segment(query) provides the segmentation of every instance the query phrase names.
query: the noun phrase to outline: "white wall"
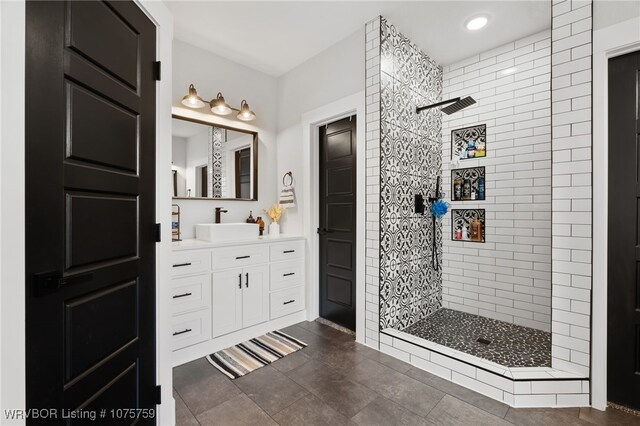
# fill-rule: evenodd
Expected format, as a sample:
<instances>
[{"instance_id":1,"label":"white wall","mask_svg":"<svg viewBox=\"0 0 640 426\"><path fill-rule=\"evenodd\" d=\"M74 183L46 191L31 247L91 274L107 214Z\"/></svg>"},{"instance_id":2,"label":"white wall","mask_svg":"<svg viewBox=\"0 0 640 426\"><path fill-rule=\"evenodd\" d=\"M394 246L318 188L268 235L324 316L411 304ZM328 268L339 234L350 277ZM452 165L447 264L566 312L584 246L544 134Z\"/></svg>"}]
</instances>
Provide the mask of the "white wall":
<instances>
[{"instance_id":1,"label":"white wall","mask_svg":"<svg viewBox=\"0 0 640 426\"><path fill-rule=\"evenodd\" d=\"M620 1L599 0L593 2L593 25L594 31L640 16L640 2L636 0Z\"/></svg>"},{"instance_id":2,"label":"white wall","mask_svg":"<svg viewBox=\"0 0 640 426\"><path fill-rule=\"evenodd\" d=\"M276 184L279 192L282 186L282 177L287 171L292 171L296 185L296 207L287 211L282 222L282 232L302 234L304 208L302 188L303 166L303 132L301 121L303 114L342 98L364 90L365 85L364 68L364 44L364 25L361 29L290 71L278 79L277 100L278 121L277 148L277 175ZM364 120L364 116L358 118Z\"/></svg>"},{"instance_id":3,"label":"white wall","mask_svg":"<svg viewBox=\"0 0 640 426\"><path fill-rule=\"evenodd\" d=\"M0 182L0 335L2 339L0 343L0 409L19 409L25 407L25 307L24 270L25 264L24 253L25 247L24 232L25 226L24 197L24 109L25 5L23 1L0 2ZM1 417L0 424L14 424Z\"/></svg>"},{"instance_id":4,"label":"white wall","mask_svg":"<svg viewBox=\"0 0 640 426\"><path fill-rule=\"evenodd\" d=\"M259 132L258 202L201 200L174 200L181 208L182 238L194 238L195 224L212 222L215 207L222 207L229 211L221 217L224 222L241 222L247 219L250 209L254 216L277 201L276 152L277 82L275 78L175 39L173 45L173 92L174 108L174 113L189 114L198 119ZM218 92L222 92L227 102L237 109L245 98L258 118L248 123L216 116L205 109L195 111L181 108L180 101L192 82L195 86L200 96L207 100L215 97Z\"/></svg>"},{"instance_id":5,"label":"white wall","mask_svg":"<svg viewBox=\"0 0 640 426\"><path fill-rule=\"evenodd\" d=\"M445 67L443 74L443 100L459 96L472 96L478 103L456 114L442 116L443 189L451 199L451 130L486 123L487 141L485 158L462 160L458 168L485 166L486 180L486 201L451 202L453 209L477 208L486 209L485 244L451 241L451 214L443 219L443 306L524 326L550 331L551 319L551 96L550 88L551 31L547 30L482 53ZM512 74L504 75L500 72L510 68L517 68Z\"/></svg>"}]
</instances>

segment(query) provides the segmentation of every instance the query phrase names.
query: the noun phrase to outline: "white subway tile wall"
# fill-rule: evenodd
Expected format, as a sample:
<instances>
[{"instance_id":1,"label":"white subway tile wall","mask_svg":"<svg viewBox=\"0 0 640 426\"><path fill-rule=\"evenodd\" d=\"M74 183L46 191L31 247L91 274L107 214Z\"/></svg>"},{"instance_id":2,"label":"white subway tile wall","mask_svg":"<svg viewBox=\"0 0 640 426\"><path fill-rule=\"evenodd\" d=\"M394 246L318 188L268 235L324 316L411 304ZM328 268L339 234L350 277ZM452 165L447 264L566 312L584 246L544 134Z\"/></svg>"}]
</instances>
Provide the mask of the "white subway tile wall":
<instances>
[{"instance_id":1,"label":"white subway tile wall","mask_svg":"<svg viewBox=\"0 0 640 426\"><path fill-rule=\"evenodd\" d=\"M486 124L486 157L461 160L459 167L486 166L486 201L451 202L453 208L486 209L485 244L451 240L451 214L443 219L443 307L458 310L547 331L551 330L551 228L552 212L551 109L551 30L546 30L443 68L443 99L472 95L477 104L451 115L443 115L442 160L443 188L451 200L451 132L456 129L481 124Z\"/></svg>"},{"instance_id":2,"label":"white subway tile wall","mask_svg":"<svg viewBox=\"0 0 640 426\"><path fill-rule=\"evenodd\" d=\"M379 218L380 204L380 34L381 17L378 17L366 24L365 31L366 68L365 72L366 84L365 92L366 102L366 257L365 278L366 296L365 319L365 344L374 347L379 347L379 330L380 260L380 222Z\"/></svg>"},{"instance_id":3,"label":"white subway tile wall","mask_svg":"<svg viewBox=\"0 0 640 426\"><path fill-rule=\"evenodd\" d=\"M554 0L552 7L551 83L552 89L552 154L553 158L552 179L553 193L552 240L552 364L554 368L589 376L591 295L592 273L591 261L592 241L592 165L591 161L592 143L591 129L592 81L591 59L592 51L592 2L588 0ZM558 405L581 405L589 400L580 395L558 395Z\"/></svg>"}]
</instances>

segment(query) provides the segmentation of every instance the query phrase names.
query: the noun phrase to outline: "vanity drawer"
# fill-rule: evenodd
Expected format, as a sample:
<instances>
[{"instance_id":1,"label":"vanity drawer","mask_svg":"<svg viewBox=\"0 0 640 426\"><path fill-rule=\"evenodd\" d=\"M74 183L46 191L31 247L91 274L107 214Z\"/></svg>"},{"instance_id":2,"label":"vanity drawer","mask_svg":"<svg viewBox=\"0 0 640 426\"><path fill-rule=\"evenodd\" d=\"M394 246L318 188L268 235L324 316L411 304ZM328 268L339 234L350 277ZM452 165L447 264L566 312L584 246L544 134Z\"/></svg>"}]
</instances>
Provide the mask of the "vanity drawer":
<instances>
[{"instance_id":1,"label":"vanity drawer","mask_svg":"<svg viewBox=\"0 0 640 426\"><path fill-rule=\"evenodd\" d=\"M305 244L305 240L297 240L288 242L273 244L270 247L270 261L279 261L292 259L296 259L304 257Z\"/></svg>"},{"instance_id":2,"label":"vanity drawer","mask_svg":"<svg viewBox=\"0 0 640 426\"><path fill-rule=\"evenodd\" d=\"M303 284L304 280L304 259L295 259L297 260L292 260L281 262L271 264L270 273L270 290L272 291Z\"/></svg>"},{"instance_id":3,"label":"vanity drawer","mask_svg":"<svg viewBox=\"0 0 640 426\"><path fill-rule=\"evenodd\" d=\"M204 310L178 315L173 317L172 326L172 347L174 351L185 347L211 339L211 317L209 308Z\"/></svg>"},{"instance_id":4,"label":"vanity drawer","mask_svg":"<svg viewBox=\"0 0 640 426\"><path fill-rule=\"evenodd\" d=\"M244 245L246 246L224 247L213 249L212 254L212 265L214 270L226 269L253 265L257 264L266 263L269 261L269 255L267 247L263 245Z\"/></svg>"},{"instance_id":5,"label":"vanity drawer","mask_svg":"<svg viewBox=\"0 0 640 426\"><path fill-rule=\"evenodd\" d=\"M177 276L198 273L210 271L211 265L211 252L208 250L201 250L199 251L191 251L182 253L180 252L174 252L172 255L172 276Z\"/></svg>"},{"instance_id":6,"label":"vanity drawer","mask_svg":"<svg viewBox=\"0 0 640 426\"><path fill-rule=\"evenodd\" d=\"M300 286L271 293L270 296L270 319L272 320L301 310L305 308L304 291L304 286Z\"/></svg>"},{"instance_id":7,"label":"vanity drawer","mask_svg":"<svg viewBox=\"0 0 640 426\"><path fill-rule=\"evenodd\" d=\"M207 307L210 303L211 293L211 273L180 278L174 278L172 281L172 312L175 314Z\"/></svg>"}]
</instances>

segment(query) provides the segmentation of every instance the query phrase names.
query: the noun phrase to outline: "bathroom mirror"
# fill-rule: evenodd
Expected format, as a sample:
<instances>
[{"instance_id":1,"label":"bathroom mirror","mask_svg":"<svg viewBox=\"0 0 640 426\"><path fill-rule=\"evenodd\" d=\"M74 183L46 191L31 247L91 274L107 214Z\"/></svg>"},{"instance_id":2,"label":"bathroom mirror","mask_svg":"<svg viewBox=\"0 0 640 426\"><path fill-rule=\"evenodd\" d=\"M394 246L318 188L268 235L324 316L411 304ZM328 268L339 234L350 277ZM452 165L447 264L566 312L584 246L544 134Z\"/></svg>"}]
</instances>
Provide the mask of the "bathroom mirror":
<instances>
[{"instance_id":1,"label":"bathroom mirror","mask_svg":"<svg viewBox=\"0 0 640 426\"><path fill-rule=\"evenodd\" d=\"M258 142L257 132L225 126L173 115L172 132L172 193L174 198L183 199L219 199L253 201L257 200Z\"/></svg>"}]
</instances>

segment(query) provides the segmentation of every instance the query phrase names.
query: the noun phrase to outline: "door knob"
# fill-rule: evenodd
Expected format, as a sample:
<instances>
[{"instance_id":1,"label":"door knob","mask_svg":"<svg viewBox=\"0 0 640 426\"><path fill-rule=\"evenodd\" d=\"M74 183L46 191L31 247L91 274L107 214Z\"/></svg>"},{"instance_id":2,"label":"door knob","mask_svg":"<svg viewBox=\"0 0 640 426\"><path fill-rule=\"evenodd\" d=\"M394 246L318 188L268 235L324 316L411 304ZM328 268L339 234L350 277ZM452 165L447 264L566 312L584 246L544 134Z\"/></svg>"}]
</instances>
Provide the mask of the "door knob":
<instances>
[{"instance_id":1,"label":"door knob","mask_svg":"<svg viewBox=\"0 0 640 426\"><path fill-rule=\"evenodd\" d=\"M326 228L317 228L317 233L320 235L324 235L328 233L331 233L332 231Z\"/></svg>"}]
</instances>

